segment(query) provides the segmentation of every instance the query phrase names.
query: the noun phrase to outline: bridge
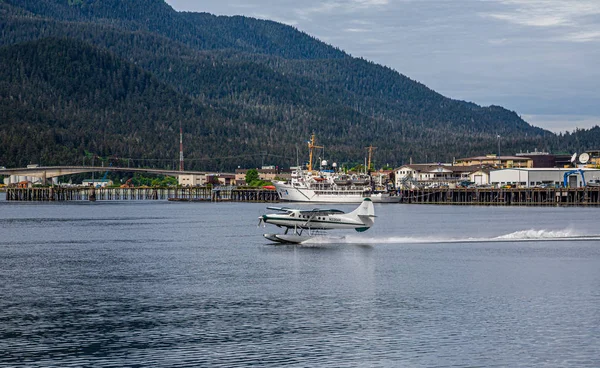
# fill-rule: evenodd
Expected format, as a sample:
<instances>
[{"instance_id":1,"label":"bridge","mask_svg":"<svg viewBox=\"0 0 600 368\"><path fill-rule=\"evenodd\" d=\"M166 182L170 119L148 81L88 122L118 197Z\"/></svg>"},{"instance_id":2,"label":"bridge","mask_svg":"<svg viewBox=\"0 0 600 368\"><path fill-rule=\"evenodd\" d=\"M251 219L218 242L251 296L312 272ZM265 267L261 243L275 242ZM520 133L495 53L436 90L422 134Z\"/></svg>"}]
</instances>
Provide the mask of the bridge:
<instances>
[{"instance_id":1,"label":"bridge","mask_svg":"<svg viewBox=\"0 0 600 368\"><path fill-rule=\"evenodd\" d=\"M194 171L185 171L158 169L120 167L76 166L40 166L38 167L34 167L5 169L7 168L0 169L0 175L11 176L11 175L24 176L31 176L46 179L60 176L92 172L107 172L105 171L116 172L145 173L163 175L177 176L180 175L204 175L208 172Z\"/></svg>"}]
</instances>

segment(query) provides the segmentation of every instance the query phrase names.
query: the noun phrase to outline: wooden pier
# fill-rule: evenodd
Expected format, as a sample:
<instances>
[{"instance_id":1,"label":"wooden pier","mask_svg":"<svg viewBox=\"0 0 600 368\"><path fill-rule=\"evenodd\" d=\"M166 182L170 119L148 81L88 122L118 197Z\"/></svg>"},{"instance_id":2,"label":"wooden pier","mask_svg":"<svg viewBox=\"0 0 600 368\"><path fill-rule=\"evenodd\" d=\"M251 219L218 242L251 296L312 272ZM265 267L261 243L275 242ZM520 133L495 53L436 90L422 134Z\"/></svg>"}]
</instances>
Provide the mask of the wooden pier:
<instances>
[{"instance_id":1,"label":"wooden pier","mask_svg":"<svg viewBox=\"0 0 600 368\"><path fill-rule=\"evenodd\" d=\"M220 187L193 187L177 188L173 187L163 188L152 188L144 187L122 188L62 187L48 187L44 188L6 188L6 201L116 201L149 200L192 201L207 201L218 202L223 201L246 202L279 202L277 191L261 189L240 189L233 187L218 188Z\"/></svg>"},{"instance_id":2,"label":"wooden pier","mask_svg":"<svg viewBox=\"0 0 600 368\"><path fill-rule=\"evenodd\" d=\"M586 187L582 188L499 188L446 188L402 190L398 193L402 198L401 203L424 204L473 205L525 206L600 206L600 187Z\"/></svg>"},{"instance_id":3,"label":"wooden pier","mask_svg":"<svg viewBox=\"0 0 600 368\"><path fill-rule=\"evenodd\" d=\"M215 187L155 188L141 187L133 188L50 187L46 188L6 188L6 201L117 201L150 200L227 202L279 202L279 197L276 191L271 190L228 187ZM401 198L401 203L412 204L477 205L516 206L600 206L600 187L586 187L582 188L519 188L501 189L491 188L446 188L401 190L397 193Z\"/></svg>"}]
</instances>

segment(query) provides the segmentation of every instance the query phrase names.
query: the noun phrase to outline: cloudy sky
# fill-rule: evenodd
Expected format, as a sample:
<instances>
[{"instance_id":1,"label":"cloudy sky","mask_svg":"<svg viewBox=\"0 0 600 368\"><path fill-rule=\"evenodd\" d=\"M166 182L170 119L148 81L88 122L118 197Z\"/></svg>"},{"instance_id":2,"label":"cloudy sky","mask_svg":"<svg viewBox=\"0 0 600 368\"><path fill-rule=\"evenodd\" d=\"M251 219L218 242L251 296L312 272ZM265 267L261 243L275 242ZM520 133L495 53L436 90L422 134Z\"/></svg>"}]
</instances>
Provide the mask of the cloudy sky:
<instances>
[{"instance_id":1,"label":"cloudy sky","mask_svg":"<svg viewBox=\"0 0 600 368\"><path fill-rule=\"evenodd\" d=\"M531 124L557 132L600 125L600 0L219 0L165 0L178 11L206 12L219 15L241 15L281 22L295 27L356 57L361 57L389 67L451 98L471 101L484 106L495 104L515 111Z\"/></svg>"}]
</instances>

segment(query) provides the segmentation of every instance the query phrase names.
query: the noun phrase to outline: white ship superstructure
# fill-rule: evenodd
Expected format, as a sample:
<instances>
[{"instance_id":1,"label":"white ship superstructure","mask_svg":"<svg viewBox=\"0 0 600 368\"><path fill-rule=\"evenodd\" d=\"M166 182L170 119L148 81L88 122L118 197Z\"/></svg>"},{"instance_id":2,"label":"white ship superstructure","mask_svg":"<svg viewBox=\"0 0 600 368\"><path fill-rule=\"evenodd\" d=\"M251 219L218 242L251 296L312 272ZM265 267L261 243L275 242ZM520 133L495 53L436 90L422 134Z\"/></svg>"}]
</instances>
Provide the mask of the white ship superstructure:
<instances>
[{"instance_id":1,"label":"white ship superstructure","mask_svg":"<svg viewBox=\"0 0 600 368\"><path fill-rule=\"evenodd\" d=\"M321 148L314 144L314 133L308 144L310 152L308 168L305 170L298 168L292 172L291 180L287 182L275 182L273 183L282 201L301 202L342 203L358 203L362 202L364 198L369 198L376 203L391 203L400 201L399 197L384 191L375 191L372 182L371 177L365 174L354 174L338 173L334 164L332 170L313 170L312 166L313 148ZM325 166L327 161L322 161Z\"/></svg>"}]
</instances>

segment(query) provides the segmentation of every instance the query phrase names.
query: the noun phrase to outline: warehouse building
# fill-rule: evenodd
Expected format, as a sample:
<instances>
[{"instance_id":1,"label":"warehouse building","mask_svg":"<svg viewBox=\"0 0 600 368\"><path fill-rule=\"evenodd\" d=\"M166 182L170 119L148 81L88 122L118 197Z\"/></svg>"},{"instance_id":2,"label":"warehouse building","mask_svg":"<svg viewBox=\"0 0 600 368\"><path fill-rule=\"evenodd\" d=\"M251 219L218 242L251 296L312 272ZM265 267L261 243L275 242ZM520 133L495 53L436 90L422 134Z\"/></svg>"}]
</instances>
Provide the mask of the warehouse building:
<instances>
[{"instance_id":1,"label":"warehouse building","mask_svg":"<svg viewBox=\"0 0 600 368\"><path fill-rule=\"evenodd\" d=\"M508 169L494 170L490 172L490 184L500 187L508 185L518 187L543 187L547 186L556 187L563 187L565 183L565 173L568 187L582 187L589 182L600 178L600 170L585 168L581 169L573 168L512 168ZM583 177L580 172L583 172Z\"/></svg>"}]
</instances>

